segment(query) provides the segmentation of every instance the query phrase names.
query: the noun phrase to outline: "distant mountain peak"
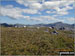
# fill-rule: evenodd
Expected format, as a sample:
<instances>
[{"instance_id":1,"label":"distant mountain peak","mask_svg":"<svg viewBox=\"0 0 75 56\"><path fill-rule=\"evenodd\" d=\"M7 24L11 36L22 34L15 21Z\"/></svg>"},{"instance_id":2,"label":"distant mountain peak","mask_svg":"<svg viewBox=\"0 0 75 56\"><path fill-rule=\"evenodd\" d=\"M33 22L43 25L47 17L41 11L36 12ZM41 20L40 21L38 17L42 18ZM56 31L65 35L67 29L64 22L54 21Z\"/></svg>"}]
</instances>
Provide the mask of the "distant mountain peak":
<instances>
[{"instance_id":1,"label":"distant mountain peak","mask_svg":"<svg viewBox=\"0 0 75 56\"><path fill-rule=\"evenodd\" d=\"M75 24L71 24L60 22L56 22L56 23L44 24L40 24L30 25L26 25L26 26L38 27L55 27L57 29L64 27L64 28L69 29L74 29ZM25 26L25 25L21 24L12 24L14 25L10 24L12 25L6 23L2 23L1 25L6 27L10 27L19 26Z\"/></svg>"}]
</instances>

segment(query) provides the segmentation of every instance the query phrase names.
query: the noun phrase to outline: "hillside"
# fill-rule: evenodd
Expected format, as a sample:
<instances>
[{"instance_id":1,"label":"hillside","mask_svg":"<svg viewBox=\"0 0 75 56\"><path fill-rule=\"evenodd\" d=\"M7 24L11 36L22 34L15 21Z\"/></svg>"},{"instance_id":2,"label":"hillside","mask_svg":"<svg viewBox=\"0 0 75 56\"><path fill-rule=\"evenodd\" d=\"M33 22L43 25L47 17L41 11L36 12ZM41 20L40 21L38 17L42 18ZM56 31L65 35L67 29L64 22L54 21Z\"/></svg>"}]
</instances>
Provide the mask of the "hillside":
<instances>
[{"instance_id":1,"label":"hillside","mask_svg":"<svg viewBox=\"0 0 75 56\"><path fill-rule=\"evenodd\" d=\"M2 30L1 33L1 54L4 55L52 55L59 54L59 52L60 51L74 51L74 36L73 38L74 33L71 31L63 31L57 30L58 34L54 34L50 33L52 32L56 29L50 29L46 27L41 27L40 29L27 27L26 28L22 28L8 27L2 27L1 30ZM48 31L45 30L48 29ZM56 50L60 50L58 51Z\"/></svg>"},{"instance_id":2,"label":"hillside","mask_svg":"<svg viewBox=\"0 0 75 56\"><path fill-rule=\"evenodd\" d=\"M69 24L60 22L56 22L56 23L45 24L41 24L33 25L34 26L38 26L42 27L40 26L49 27L55 27L57 29L61 28L62 27L63 27L67 30L73 30L75 25L75 24Z\"/></svg>"},{"instance_id":3,"label":"hillside","mask_svg":"<svg viewBox=\"0 0 75 56\"><path fill-rule=\"evenodd\" d=\"M64 27L66 31L67 30L74 30L74 28L75 24L69 24L60 22L56 22L56 23L44 24L40 24L30 25L18 24L12 24L2 23L1 26L10 27L16 27L14 26L21 27L25 26L32 27L53 27L57 29Z\"/></svg>"}]
</instances>

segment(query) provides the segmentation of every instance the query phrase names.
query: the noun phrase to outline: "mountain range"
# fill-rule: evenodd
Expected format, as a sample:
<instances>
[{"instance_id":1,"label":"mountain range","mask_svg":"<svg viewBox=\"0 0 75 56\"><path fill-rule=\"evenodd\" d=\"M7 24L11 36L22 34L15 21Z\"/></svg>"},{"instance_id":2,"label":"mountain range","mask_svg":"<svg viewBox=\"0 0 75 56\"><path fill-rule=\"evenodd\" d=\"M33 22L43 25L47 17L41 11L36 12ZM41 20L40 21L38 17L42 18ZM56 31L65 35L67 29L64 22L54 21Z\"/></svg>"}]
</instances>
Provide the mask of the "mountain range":
<instances>
[{"instance_id":1,"label":"mountain range","mask_svg":"<svg viewBox=\"0 0 75 56\"><path fill-rule=\"evenodd\" d=\"M12 24L2 23L0 24L1 26L10 27L18 26L21 27L25 26L32 27L53 27L57 29L61 28L62 27L66 28L66 30L69 30L74 29L75 24L69 24L60 22L56 22L56 23L44 24L40 24L30 25L18 24Z\"/></svg>"}]
</instances>

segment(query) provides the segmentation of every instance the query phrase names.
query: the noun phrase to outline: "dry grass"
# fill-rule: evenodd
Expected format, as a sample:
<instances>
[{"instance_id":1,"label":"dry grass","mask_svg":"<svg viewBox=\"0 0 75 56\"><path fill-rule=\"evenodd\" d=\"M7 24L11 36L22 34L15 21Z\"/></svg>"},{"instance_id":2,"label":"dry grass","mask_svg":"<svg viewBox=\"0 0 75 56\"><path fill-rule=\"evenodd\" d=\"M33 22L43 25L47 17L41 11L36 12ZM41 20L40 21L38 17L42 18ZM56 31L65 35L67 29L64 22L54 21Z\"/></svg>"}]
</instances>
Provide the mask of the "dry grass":
<instances>
[{"instance_id":1,"label":"dry grass","mask_svg":"<svg viewBox=\"0 0 75 56\"><path fill-rule=\"evenodd\" d=\"M19 28L9 27L11 28L6 27L2 27L1 32L2 33L1 36L1 54L4 55L46 55L50 54L48 55L53 54L59 54L57 53L59 52L54 50L62 49L69 50L73 51L74 49L74 41L73 37L69 36L69 35L74 33L70 31L58 31L59 33L60 34L56 35L49 33L53 31L54 30L49 29L49 32L44 32L45 29L48 29L46 28L39 28L41 29L34 28L30 29L32 28Z\"/></svg>"}]
</instances>

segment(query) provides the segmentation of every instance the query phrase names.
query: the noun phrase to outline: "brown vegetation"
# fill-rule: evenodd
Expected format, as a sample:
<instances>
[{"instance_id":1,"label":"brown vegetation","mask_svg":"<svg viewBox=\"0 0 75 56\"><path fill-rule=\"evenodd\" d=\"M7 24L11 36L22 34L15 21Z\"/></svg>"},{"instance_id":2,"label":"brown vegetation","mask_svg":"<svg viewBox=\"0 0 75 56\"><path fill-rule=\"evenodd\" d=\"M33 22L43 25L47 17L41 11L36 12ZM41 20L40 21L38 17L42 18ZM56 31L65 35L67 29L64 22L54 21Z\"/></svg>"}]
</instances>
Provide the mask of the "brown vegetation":
<instances>
[{"instance_id":1,"label":"brown vegetation","mask_svg":"<svg viewBox=\"0 0 75 56\"><path fill-rule=\"evenodd\" d=\"M73 37L70 36L70 37L67 35L72 34L74 33L70 31L57 31L60 33L56 35L49 33L53 31L52 29L49 29L49 32L44 32L45 29L48 29L46 28L39 28L41 29L33 28L34 29L28 28L19 28L9 27L11 28L6 27L2 27L1 30L2 30L1 33L1 54L4 55L46 55L55 54L59 54L57 53L59 52L54 50L63 49L72 50L73 52L74 48L74 41ZM29 29L31 30L28 30Z\"/></svg>"}]
</instances>

